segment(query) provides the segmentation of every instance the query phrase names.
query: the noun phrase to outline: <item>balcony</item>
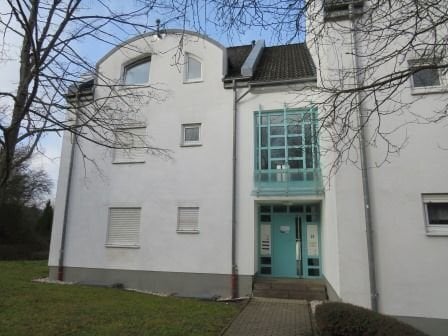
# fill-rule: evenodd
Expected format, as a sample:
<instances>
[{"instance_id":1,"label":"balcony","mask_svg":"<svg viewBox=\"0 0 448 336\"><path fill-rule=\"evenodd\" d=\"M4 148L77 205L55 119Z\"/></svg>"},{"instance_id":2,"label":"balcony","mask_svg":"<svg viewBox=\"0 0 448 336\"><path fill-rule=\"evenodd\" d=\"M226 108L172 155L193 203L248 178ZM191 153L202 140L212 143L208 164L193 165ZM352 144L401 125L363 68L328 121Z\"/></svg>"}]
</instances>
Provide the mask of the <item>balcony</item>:
<instances>
[{"instance_id":1,"label":"balcony","mask_svg":"<svg viewBox=\"0 0 448 336\"><path fill-rule=\"evenodd\" d=\"M270 169L256 170L254 174L254 195L261 196L291 196L295 195L299 196L312 195L321 195L324 191L320 168L305 168L299 169L283 168L281 167L277 169Z\"/></svg>"}]
</instances>

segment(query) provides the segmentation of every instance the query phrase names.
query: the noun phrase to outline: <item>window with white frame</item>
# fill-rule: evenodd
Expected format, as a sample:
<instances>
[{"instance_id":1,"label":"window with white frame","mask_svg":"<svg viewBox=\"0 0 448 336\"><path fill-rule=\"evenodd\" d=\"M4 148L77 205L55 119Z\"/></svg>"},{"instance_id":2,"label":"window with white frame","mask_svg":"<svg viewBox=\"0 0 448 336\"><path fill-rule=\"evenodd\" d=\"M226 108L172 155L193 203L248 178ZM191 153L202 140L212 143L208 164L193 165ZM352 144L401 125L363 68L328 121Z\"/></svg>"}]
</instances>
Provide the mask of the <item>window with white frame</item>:
<instances>
[{"instance_id":1,"label":"window with white frame","mask_svg":"<svg viewBox=\"0 0 448 336\"><path fill-rule=\"evenodd\" d=\"M448 235L448 194L422 194L423 201L425 214L426 226L426 230L427 234L432 235Z\"/></svg>"},{"instance_id":2,"label":"window with white frame","mask_svg":"<svg viewBox=\"0 0 448 336\"><path fill-rule=\"evenodd\" d=\"M201 124L199 123L195 123L193 124L183 124L182 127L182 145L185 146L194 146L201 145Z\"/></svg>"},{"instance_id":3,"label":"window with white frame","mask_svg":"<svg viewBox=\"0 0 448 336\"><path fill-rule=\"evenodd\" d=\"M443 71L437 67L439 63L435 60L427 61L423 60L415 60L409 61L409 65L412 71L411 78L413 92L417 93L440 92L444 85Z\"/></svg>"},{"instance_id":4,"label":"window with white frame","mask_svg":"<svg viewBox=\"0 0 448 336\"><path fill-rule=\"evenodd\" d=\"M178 212L177 233L199 233L199 207L178 207Z\"/></svg>"},{"instance_id":5,"label":"window with white frame","mask_svg":"<svg viewBox=\"0 0 448 336\"><path fill-rule=\"evenodd\" d=\"M149 81L150 66L151 60L149 57L146 57L128 65L124 69L124 85L140 85L147 84Z\"/></svg>"},{"instance_id":6,"label":"window with white frame","mask_svg":"<svg viewBox=\"0 0 448 336\"><path fill-rule=\"evenodd\" d=\"M116 147L114 151L114 163L144 163L145 161L146 147L145 143L146 135L146 129L143 125L139 127L131 128L125 128L117 129L115 133L116 139Z\"/></svg>"},{"instance_id":7,"label":"window with white frame","mask_svg":"<svg viewBox=\"0 0 448 336\"><path fill-rule=\"evenodd\" d=\"M139 242L140 221L141 213L141 208L137 207L111 207L109 210L109 217L106 246L115 247L139 247Z\"/></svg>"},{"instance_id":8,"label":"window with white frame","mask_svg":"<svg viewBox=\"0 0 448 336\"><path fill-rule=\"evenodd\" d=\"M202 64L200 60L190 54L186 54L185 68L185 72L184 79L187 82L194 82L201 81L202 79Z\"/></svg>"}]
</instances>

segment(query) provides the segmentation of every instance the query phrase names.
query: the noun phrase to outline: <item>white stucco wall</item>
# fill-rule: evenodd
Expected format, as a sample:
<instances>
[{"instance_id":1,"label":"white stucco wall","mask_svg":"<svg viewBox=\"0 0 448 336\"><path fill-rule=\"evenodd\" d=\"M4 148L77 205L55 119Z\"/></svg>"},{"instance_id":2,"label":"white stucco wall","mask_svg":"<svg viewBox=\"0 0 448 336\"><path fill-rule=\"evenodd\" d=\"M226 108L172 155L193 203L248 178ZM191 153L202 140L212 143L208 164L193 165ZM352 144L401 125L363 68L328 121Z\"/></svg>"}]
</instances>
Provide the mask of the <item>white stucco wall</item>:
<instances>
[{"instance_id":1,"label":"white stucco wall","mask_svg":"<svg viewBox=\"0 0 448 336\"><path fill-rule=\"evenodd\" d=\"M81 141L84 153L95 160L96 167L87 160L83 160L80 151L76 150L67 227L65 266L80 267L227 274L231 273L231 166L232 150L231 133L232 103L231 92L224 90L222 84L224 50L213 44L196 36L184 36L183 51L192 53L203 61L203 82L184 84L182 60L176 66L175 57L180 36L168 35L160 40L148 37L134 41L126 47L115 51L99 65L99 71L112 80L121 78L122 64L142 53L151 53L150 81L157 87L165 90L158 95L163 98L157 102L153 100L143 107L139 120L145 123L153 146L169 150L169 158L147 154L145 164L113 164L112 151ZM140 249L105 247L108 222L108 209L112 206L141 206ZM62 163L56 206L56 213L49 264L56 267L59 250L63 203L66 190L63 181L67 167ZM200 206L199 234L176 234L177 218L177 206L186 204ZM202 147L181 147L181 127L182 123L202 123L201 135ZM69 151L64 147L63 162L67 161Z\"/></svg>"}]
</instances>

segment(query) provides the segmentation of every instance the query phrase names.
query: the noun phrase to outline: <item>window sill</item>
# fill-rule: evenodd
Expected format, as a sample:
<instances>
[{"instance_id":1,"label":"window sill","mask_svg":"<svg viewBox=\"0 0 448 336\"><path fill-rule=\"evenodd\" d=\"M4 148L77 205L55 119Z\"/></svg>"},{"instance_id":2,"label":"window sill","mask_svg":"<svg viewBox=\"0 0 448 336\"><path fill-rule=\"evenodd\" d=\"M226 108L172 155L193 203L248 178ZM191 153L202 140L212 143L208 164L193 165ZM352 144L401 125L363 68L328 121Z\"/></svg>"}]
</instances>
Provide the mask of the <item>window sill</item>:
<instances>
[{"instance_id":1,"label":"window sill","mask_svg":"<svg viewBox=\"0 0 448 336\"><path fill-rule=\"evenodd\" d=\"M139 249L140 247L140 245L126 245L110 244L105 244L105 247L108 248L124 248L135 249Z\"/></svg>"},{"instance_id":2,"label":"window sill","mask_svg":"<svg viewBox=\"0 0 448 336\"><path fill-rule=\"evenodd\" d=\"M198 230L177 230L175 231L179 234L198 234L201 232Z\"/></svg>"},{"instance_id":3,"label":"window sill","mask_svg":"<svg viewBox=\"0 0 448 336\"><path fill-rule=\"evenodd\" d=\"M426 235L429 236L444 236L448 237L448 227L427 227Z\"/></svg>"},{"instance_id":4,"label":"window sill","mask_svg":"<svg viewBox=\"0 0 448 336\"><path fill-rule=\"evenodd\" d=\"M121 165L126 164L143 164L147 161L115 161L111 163L114 164Z\"/></svg>"},{"instance_id":5,"label":"window sill","mask_svg":"<svg viewBox=\"0 0 448 336\"><path fill-rule=\"evenodd\" d=\"M183 84L189 84L198 83L202 83L204 81L201 77L201 79L189 80L185 80L184 79Z\"/></svg>"},{"instance_id":6,"label":"window sill","mask_svg":"<svg viewBox=\"0 0 448 336\"><path fill-rule=\"evenodd\" d=\"M431 94L448 92L448 87L442 86L433 86L429 87L422 87L414 88L416 87L411 88L411 94L414 95L420 95Z\"/></svg>"},{"instance_id":7,"label":"window sill","mask_svg":"<svg viewBox=\"0 0 448 336\"><path fill-rule=\"evenodd\" d=\"M202 143L184 143L179 146L181 147L198 147L202 146Z\"/></svg>"}]
</instances>

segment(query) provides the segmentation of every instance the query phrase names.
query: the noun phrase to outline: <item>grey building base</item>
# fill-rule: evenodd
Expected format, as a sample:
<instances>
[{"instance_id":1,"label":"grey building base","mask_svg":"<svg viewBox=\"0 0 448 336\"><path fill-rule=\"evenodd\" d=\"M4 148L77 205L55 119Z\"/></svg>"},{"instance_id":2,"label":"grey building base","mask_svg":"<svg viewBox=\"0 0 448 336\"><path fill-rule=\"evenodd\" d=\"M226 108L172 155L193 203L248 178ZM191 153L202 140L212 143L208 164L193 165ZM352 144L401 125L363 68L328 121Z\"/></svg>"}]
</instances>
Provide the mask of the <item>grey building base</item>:
<instances>
[{"instance_id":1,"label":"grey building base","mask_svg":"<svg viewBox=\"0 0 448 336\"><path fill-rule=\"evenodd\" d=\"M431 336L444 336L448 335L448 319L426 318L422 317L400 316L394 316L395 318L416 328Z\"/></svg>"},{"instance_id":2,"label":"grey building base","mask_svg":"<svg viewBox=\"0 0 448 336\"><path fill-rule=\"evenodd\" d=\"M156 293L188 297L211 298L227 298L231 297L231 274L190 273L128 270L70 267L64 267L64 281L90 285L106 286L121 285L126 288L134 289ZM249 296L252 292L252 286L253 276L247 275L238 275L239 296ZM49 277L52 281L57 279L58 268L54 266L49 266Z\"/></svg>"},{"instance_id":3,"label":"grey building base","mask_svg":"<svg viewBox=\"0 0 448 336\"><path fill-rule=\"evenodd\" d=\"M341 299L325 276L323 274L323 279L325 283L327 292L328 298L330 301L342 301Z\"/></svg>"}]
</instances>

